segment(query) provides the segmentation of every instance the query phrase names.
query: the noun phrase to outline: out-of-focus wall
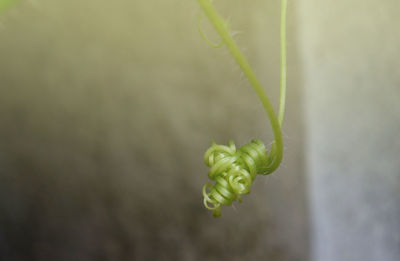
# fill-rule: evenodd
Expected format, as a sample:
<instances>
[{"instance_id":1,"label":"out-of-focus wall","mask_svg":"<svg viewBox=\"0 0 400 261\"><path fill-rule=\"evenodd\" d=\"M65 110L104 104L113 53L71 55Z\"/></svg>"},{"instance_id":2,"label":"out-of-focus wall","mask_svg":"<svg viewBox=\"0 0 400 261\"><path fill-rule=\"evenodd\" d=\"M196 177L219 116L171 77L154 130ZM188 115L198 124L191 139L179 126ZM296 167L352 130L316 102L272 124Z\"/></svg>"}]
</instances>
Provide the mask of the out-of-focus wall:
<instances>
[{"instance_id":1,"label":"out-of-focus wall","mask_svg":"<svg viewBox=\"0 0 400 261\"><path fill-rule=\"evenodd\" d=\"M200 11L195 0L145 1L114 0L64 1L39 0L21 2L0 18L0 260L295 260L308 260L307 219L303 165L303 137L300 69L298 65L296 5L290 2L289 43L289 99L284 130L286 151L283 166L273 175L256 179L251 195L246 196L243 203L224 208L221 219L214 219L202 204L201 188L207 180L207 169L203 163L203 155L211 140L224 144L233 138L241 146L257 136L267 143L272 141L271 130L261 104L225 49L211 49L201 38L197 30L197 23ZM276 105L279 85L279 1L220 0L215 2L225 17L231 17L231 28L245 32L236 37ZM205 30L213 40L219 40L204 20Z\"/></svg>"},{"instance_id":2,"label":"out-of-focus wall","mask_svg":"<svg viewBox=\"0 0 400 261\"><path fill-rule=\"evenodd\" d=\"M306 119L307 171L310 182L310 201L312 217L312 237L313 261L336 261L371 260L393 261L400 260L400 103L400 19L399 14L400 4L398 0L375 1L371 0L331 0L325 1L312 0L299 2L299 33L302 47L301 52L304 68L305 100L307 115Z\"/></svg>"}]
</instances>

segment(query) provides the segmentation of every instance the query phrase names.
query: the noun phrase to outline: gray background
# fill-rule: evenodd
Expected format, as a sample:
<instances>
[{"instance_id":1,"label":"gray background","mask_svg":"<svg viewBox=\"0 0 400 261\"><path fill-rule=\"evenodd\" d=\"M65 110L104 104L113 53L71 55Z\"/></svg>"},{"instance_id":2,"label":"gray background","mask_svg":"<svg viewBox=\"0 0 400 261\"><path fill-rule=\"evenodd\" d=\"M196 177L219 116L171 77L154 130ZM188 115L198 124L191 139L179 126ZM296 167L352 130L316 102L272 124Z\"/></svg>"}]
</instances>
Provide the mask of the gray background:
<instances>
[{"instance_id":1,"label":"gray background","mask_svg":"<svg viewBox=\"0 0 400 261\"><path fill-rule=\"evenodd\" d=\"M37 0L21 2L0 17L0 259L11 260L358 260L398 260L400 255L399 160L400 144L396 138L400 130L398 101L400 97L398 50L400 39L397 14L399 1L289 1L288 44L289 65L287 115L284 128L285 158L281 168L270 176L257 178L250 195L246 196L243 203L224 208L221 219L215 219L202 205L201 187L208 179L202 157L211 140L224 144L233 139L240 146L257 137L270 144L273 137L265 114L256 96L226 50L210 48L196 31L200 9L194 0L149 1L105 0L71 1ZM279 1L215 0L218 10L231 20L231 28L243 32L235 37L276 106L279 90ZM212 40L219 41L209 24L203 20L204 29Z\"/></svg>"},{"instance_id":2,"label":"gray background","mask_svg":"<svg viewBox=\"0 0 400 261\"><path fill-rule=\"evenodd\" d=\"M400 102L400 32L399 1L394 0L376 1L315 1L303 1L299 8L302 60L306 110L307 170L309 189L310 215L312 222L312 249L314 260L384 260L391 261L400 260Z\"/></svg>"}]
</instances>

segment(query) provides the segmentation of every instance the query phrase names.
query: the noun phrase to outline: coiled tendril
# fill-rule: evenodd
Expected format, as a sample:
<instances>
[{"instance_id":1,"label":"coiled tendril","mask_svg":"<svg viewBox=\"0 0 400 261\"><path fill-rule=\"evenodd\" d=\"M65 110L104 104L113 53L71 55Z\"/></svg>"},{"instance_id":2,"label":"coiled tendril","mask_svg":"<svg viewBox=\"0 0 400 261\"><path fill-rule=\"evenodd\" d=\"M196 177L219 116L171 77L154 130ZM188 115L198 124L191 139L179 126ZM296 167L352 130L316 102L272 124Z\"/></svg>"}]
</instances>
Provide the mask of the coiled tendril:
<instances>
[{"instance_id":1,"label":"coiled tendril","mask_svg":"<svg viewBox=\"0 0 400 261\"><path fill-rule=\"evenodd\" d=\"M221 216L221 207L224 205L230 205L237 200L241 201L241 196L250 192L252 184L258 174L268 175L277 169L282 161L283 153L283 143L281 129L284 116L284 112L286 91L286 14L287 0L282 0L281 11L281 64L280 103L278 117L276 116L271 103L267 95L247 61L240 51L233 39L229 31L229 24L217 13L212 4L212 0L197 0L205 14L221 38L221 44L216 44L209 40L201 29L201 17L199 21L199 31L208 44L215 48L226 46L246 76L259 97L267 114L273 130L275 140L269 153L267 151L265 146L260 140L256 139L238 149L236 147L233 141L229 142L228 146L222 145L218 145L213 142L210 148L206 152L204 156L205 164L210 168L208 177L216 183L213 185L206 183L203 188L204 204L206 208L212 210L215 217Z\"/></svg>"},{"instance_id":2,"label":"coiled tendril","mask_svg":"<svg viewBox=\"0 0 400 261\"><path fill-rule=\"evenodd\" d=\"M241 195L249 193L253 182L257 174L265 174L268 163L268 157L265 146L260 140L254 139L248 144L242 147L237 150L233 141L228 142L230 146L218 145L213 142L211 146L206 152L204 156L205 163L210 169L207 177L216 182L212 187L208 182L203 188L204 204L206 208L212 210L215 217L221 216L221 205L230 205L237 199L241 202ZM207 194L207 188L211 189Z\"/></svg>"}]
</instances>

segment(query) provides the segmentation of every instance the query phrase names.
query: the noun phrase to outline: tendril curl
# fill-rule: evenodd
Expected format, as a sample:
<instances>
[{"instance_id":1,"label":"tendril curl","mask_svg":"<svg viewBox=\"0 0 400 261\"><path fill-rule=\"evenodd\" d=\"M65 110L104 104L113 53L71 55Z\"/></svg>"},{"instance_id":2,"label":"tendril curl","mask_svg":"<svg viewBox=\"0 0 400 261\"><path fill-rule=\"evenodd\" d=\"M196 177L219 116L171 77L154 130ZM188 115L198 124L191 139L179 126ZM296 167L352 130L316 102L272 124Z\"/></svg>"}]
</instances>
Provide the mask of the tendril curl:
<instances>
[{"instance_id":1,"label":"tendril curl","mask_svg":"<svg viewBox=\"0 0 400 261\"><path fill-rule=\"evenodd\" d=\"M201 16L198 24L200 33L204 40L212 47L217 48L224 46L227 48L242 70L260 99L267 114L273 131L275 140L270 151L268 152L263 142L258 139L254 139L249 143L237 149L233 141L229 142L228 146L212 143L210 148L206 152L204 156L205 163L210 169L208 173L209 179L215 181L214 185L207 183L203 186L204 206L208 209L213 211L214 218L221 216L221 208L223 205L228 206L238 199L241 203L241 196L250 193L252 184L258 174L266 175L275 171L279 166L282 160L283 154L283 142L281 130L283 121L285 108L286 86L286 18L287 0L281 0L281 26L280 30L281 44L281 66L280 89L280 102L278 115L275 114L273 107L266 93L252 69L234 41L229 30L229 25L218 13L213 6L213 0L197 0L205 15L211 23L221 39L221 43L216 44L209 40L201 28Z\"/></svg>"},{"instance_id":2,"label":"tendril curl","mask_svg":"<svg viewBox=\"0 0 400 261\"><path fill-rule=\"evenodd\" d=\"M233 201L237 200L241 201L241 195L250 193L252 183L255 179L257 174L265 174L269 160L265 146L260 140L254 139L248 144L242 147L237 150L233 141L230 141L228 146L218 145L213 142L211 146L206 152L204 156L205 163L210 169L207 177L216 182L213 187L208 182L203 188L204 203L205 207L213 211L215 217L221 216L221 205L231 205ZM209 187L209 192L206 191Z\"/></svg>"}]
</instances>

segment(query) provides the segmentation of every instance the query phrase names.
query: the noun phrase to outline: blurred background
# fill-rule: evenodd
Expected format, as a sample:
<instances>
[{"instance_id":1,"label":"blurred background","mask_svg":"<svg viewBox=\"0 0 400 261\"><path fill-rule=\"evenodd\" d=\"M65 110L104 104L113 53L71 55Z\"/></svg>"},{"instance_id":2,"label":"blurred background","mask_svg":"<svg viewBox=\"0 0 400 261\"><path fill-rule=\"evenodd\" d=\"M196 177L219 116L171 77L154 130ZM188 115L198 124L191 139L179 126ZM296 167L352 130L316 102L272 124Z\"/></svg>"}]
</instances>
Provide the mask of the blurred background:
<instances>
[{"instance_id":1,"label":"blurred background","mask_svg":"<svg viewBox=\"0 0 400 261\"><path fill-rule=\"evenodd\" d=\"M207 169L203 162L203 155L212 140L225 145L232 138L239 147L257 137L269 144L274 139L265 112L252 89L225 49L212 49L200 36L196 26L201 13L196 0L174 0L166 1L90 0L84 1L22 0L0 14L0 260L282 260L373 260L396 261L400 259L400 67L399 0L374 1L366 0L288 1L288 91L287 112L284 125L285 153L283 164L273 175L257 178L249 195L240 203L224 208L222 218L216 219L203 207L201 189L207 178ZM224 17L229 18L232 30L241 32L234 37L277 107L279 92L279 24L280 0L219 0L214 2ZM218 37L205 19L202 24L207 35L218 43Z\"/></svg>"}]
</instances>

